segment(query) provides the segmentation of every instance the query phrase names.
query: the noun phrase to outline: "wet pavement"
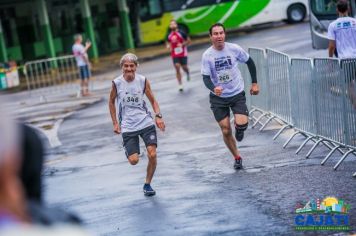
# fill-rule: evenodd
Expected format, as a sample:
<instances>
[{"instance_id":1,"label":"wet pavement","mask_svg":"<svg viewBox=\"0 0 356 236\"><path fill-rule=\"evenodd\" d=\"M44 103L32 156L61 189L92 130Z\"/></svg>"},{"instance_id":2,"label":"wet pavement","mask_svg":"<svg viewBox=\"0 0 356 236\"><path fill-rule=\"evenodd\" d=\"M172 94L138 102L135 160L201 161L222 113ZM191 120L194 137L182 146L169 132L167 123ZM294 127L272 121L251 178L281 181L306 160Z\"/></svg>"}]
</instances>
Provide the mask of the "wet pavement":
<instances>
[{"instance_id":1,"label":"wet pavement","mask_svg":"<svg viewBox=\"0 0 356 236\"><path fill-rule=\"evenodd\" d=\"M44 174L45 182L45 198L48 203L76 212L84 220L86 228L98 235L217 235L302 235L307 233L294 231L295 205L300 201L305 202L312 198L323 198L333 195L351 205L350 214L350 224L356 232L356 182L352 175L356 168L356 156L351 156L335 171L331 168L341 156L335 153L323 167L320 163L329 150L319 146L307 160L303 157L312 146L307 144L298 156L294 153L304 139L298 135L284 150L282 146L292 133L292 130L285 131L276 141L272 139L280 127L277 123L272 123L262 132L249 128L245 135L245 139L238 145L244 160L245 169L238 171L233 170L233 160L224 144L218 127L209 108L208 93L202 82L200 75L200 60L203 49L196 49L189 54L192 81L185 83L185 89L183 93L178 92L170 57L162 57L142 63L137 71L147 76L161 108L167 128L165 133L158 131L158 167L151 186L158 192L155 197L145 197L142 192L147 163L147 158L144 152L137 166L130 166L123 152L121 136L114 135L108 109L108 97L111 81L119 72L114 70L101 75L94 83L95 97L87 97L80 101L75 98L70 98L70 104L66 104L67 97L57 104L59 110L64 111L69 107L79 107L62 120L57 133L61 145L49 148ZM301 56L321 55L326 52L311 50L308 24L301 24L256 32L231 39L246 48L250 46L275 48L294 55ZM32 105L30 111L34 114L50 108L57 112L53 103L39 105L40 109ZM18 108L16 114L28 121L33 119L21 104L17 102ZM311 232L310 235L326 234L331 235L338 232ZM298 45L292 45L296 38L300 39ZM47 138L46 145L50 147L50 143ZM281 37L288 34L288 39Z\"/></svg>"},{"instance_id":2,"label":"wet pavement","mask_svg":"<svg viewBox=\"0 0 356 236\"><path fill-rule=\"evenodd\" d=\"M266 131L260 132L256 129L248 129L245 139L239 146L244 159L245 169L237 172L232 167L232 159L223 142L218 128L209 109L207 96L200 80L193 79L185 93L179 94L174 86L163 91L157 83L154 88L167 124L166 133L159 132L158 168L152 185L157 192L157 196L149 198L143 196L142 189L147 161L145 154L137 166L129 166L121 146L121 137L111 134L111 125L107 111L107 102L102 102L77 113L63 123L59 136L63 143L63 147L58 149L54 156L60 156L48 162L46 173L47 198L50 203L66 207L79 213L84 219L89 229L101 235L140 235L147 233L154 235L184 235L188 234L201 235L221 234L226 235L279 235L294 234L294 208L297 202L329 196L335 196L343 199L351 205L355 204L355 180L350 176L356 167L355 160L351 158L336 171L332 171L332 166L339 157L334 157L324 166L320 166L320 162L328 151L318 147L309 160L302 157L311 146L307 145L298 157L294 153L303 140L299 136L284 150L282 145L292 132L287 132L274 142L272 138L277 131L278 125L270 125ZM355 208L351 208L350 215L355 216ZM355 225L354 217L350 224ZM193 99L195 103L189 104Z\"/></svg>"}]
</instances>

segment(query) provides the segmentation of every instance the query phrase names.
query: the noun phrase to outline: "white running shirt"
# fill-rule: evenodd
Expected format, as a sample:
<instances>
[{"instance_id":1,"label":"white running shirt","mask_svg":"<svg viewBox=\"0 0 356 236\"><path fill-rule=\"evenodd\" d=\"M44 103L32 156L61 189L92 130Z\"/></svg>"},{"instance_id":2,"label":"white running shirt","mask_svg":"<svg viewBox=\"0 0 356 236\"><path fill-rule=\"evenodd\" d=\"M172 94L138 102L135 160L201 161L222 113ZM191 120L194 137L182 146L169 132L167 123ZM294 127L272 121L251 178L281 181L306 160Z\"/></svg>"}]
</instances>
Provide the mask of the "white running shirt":
<instances>
[{"instance_id":1,"label":"white running shirt","mask_svg":"<svg viewBox=\"0 0 356 236\"><path fill-rule=\"evenodd\" d=\"M328 33L328 39L331 40L335 40L336 42L336 48L340 59L349 58L356 58L356 19L349 17L341 17L329 24Z\"/></svg>"},{"instance_id":2,"label":"white running shirt","mask_svg":"<svg viewBox=\"0 0 356 236\"><path fill-rule=\"evenodd\" d=\"M154 125L153 119L147 107L144 99L146 78L142 75L135 73L135 78L132 82L127 82L122 75L116 78L113 82L115 85L117 93L116 107L118 120L119 120L120 126L123 133L128 132L132 132L141 130L149 126Z\"/></svg>"},{"instance_id":3,"label":"white running shirt","mask_svg":"<svg viewBox=\"0 0 356 236\"><path fill-rule=\"evenodd\" d=\"M220 86L224 89L220 97L230 97L234 96L238 94L244 90L244 82L239 69L238 68L238 63L246 63L249 58L249 54L236 44L225 42L224 48L221 50L216 50L212 46L206 50L203 54L202 58L201 71L201 75L209 75L215 87Z\"/></svg>"}]
</instances>

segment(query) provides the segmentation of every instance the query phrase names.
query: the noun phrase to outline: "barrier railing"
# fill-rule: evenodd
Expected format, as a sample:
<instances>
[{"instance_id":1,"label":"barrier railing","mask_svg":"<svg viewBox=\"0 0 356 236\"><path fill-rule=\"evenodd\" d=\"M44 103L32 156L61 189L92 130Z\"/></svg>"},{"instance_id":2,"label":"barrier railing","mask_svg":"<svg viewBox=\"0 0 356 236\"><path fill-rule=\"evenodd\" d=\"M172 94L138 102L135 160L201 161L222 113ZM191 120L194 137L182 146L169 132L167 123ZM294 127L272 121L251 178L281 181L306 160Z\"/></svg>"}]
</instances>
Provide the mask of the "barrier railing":
<instances>
[{"instance_id":1,"label":"barrier railing","mask_svg":"<svg viewBox=\"0 0 356 236\"><path fill-rule=\"evenodd\" d=\"M290 87L289 74L290 60L288 55L269 49L266 50L267 57L268 79L270 88L274 92L269 94L270 97L269 102L270 112L282 119L288 123L292 123L291 114L291 106Z\"/></svg>"},{"instance_id":2,"label":"barrier railing","mask_svg":"<svg viewBox=\"0 0 356 236\"><path fill-rule=\"evenodd\" d=\"M344 121L346 125L345 133L346 137L345 138L345 142L347 145L355 147L356 145L356 59L351 60L350 59L346 60L341 60L341 66L343 73L343 77L346 79L342 82L345 82L343 90L344 92L343 96L344 98L344 110L345 112L344 117Z\"/></svg>"},{"instance_id":3,"label":"barrier railing","mask_svg":"<svg viewBox=\"0 0 356 236\"><path fill-rule=\"evenodd\" d=\"M305 156L309 157L319 144L322 144L330 150L326 157L321 162L322 166L329 159L334 152L338 151L342 156L334 167L335 171L350 153L356 156L356 59L341 60L325 58L318 58L313 60L306 58L291 58L287 55L271 49L266 49L266 54L263 49L249 48L250 57L255 61L258 73L258 81L261 91L259 96L251 98L248 102L251 108L251 117L255 122L252 126L261 125L260 132L272 119L278 122L283 126L274 137L275 140L286 128L293 128L295 131L284 144L284 149L298 133L306 138L296 151L297 155L310 140L315 143ZM246 85L250 85L247 66L241 67ZM256 117L252 114L258 111L260 115ZM267 120L262 123L262 118Z\"/></svg>"},{"instance_id":4,"label":"barrier railing","mask_svg":"<svg viewBox=\"0 0 356 236\"><path fill-rule=\"evenodd\" d=\"M80 97L79 75L79 71L76 65L74 56L70 55L69 56L65 56L40 60L32 61L25 63L24 68L28 90L32 96L40 96L41 99L46 99L46 97L58 94L67 94L69 95L74 94Z\"/></svg>"}]
</instances>

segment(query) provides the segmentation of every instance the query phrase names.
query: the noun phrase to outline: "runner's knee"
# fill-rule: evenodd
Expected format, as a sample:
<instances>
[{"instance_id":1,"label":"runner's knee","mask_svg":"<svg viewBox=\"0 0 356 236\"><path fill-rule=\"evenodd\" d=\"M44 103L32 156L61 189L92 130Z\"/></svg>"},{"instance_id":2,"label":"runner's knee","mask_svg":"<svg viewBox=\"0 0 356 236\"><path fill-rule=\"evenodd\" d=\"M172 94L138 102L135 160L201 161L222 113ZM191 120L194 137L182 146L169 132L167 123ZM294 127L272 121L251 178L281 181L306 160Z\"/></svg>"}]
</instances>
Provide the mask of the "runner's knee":
<instances>
[{"instance_id":1,"label":"runner's knee","mask_svg":"<svg viewBox=\"0 0 356 236\"><path fill-rule=\"evenodd\" d=\"M236 131L245 131L248 127L248 123L246 123L241 125L239 124L235 124L235 127Z\"/></svg>"},{"instance_id":2,"label":"runner's knee","mask_svg":"<svg viewBox=\"0 0 356 236\"><path fill-rule=\"evenodd\" d=\"M148 148L147 150L147 154L150 159L156 159L157 155L156 149L152 148Z\"/></svg>"},{"instance_id":3,"label":"runner's knee","mask_svg":"<svg viewBox=\"0 0 356 236\"><path fill-rule=\"evenodd\" d=\"M224 136L228 136L232 135L232 131L230 127L222 127L221 129Z\"/></svg>"},{"instance_id":4,"label":"runner's knee","mask_svg":"<svg viewBox=\"0 0 356 236\"><path fill-rule=\"evenodd\" d=\"M134 154L128 157L128 161L129 161L131 165L135 165L139 162L139 158L137 153Z\"/></svg>"}]
</instances>

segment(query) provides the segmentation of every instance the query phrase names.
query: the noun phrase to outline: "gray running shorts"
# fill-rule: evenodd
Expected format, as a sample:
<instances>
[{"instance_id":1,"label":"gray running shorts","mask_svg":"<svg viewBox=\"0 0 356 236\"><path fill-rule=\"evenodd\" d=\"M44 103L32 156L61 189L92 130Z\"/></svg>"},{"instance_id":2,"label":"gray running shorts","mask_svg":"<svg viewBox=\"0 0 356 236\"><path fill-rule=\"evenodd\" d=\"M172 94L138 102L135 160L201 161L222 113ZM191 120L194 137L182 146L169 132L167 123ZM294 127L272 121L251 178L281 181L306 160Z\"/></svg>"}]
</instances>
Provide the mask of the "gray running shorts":
<instances>
[{"instance_id":1,"label":"gray running shorts","mask_svg":"<svg viewBox=\"0 0 356 236\"><path fill-rule=\"evenodd\" d=\"M141 130L132 132L128 132L122 133L123 143L124 148L127 158L133 154L138 153L136 154L140 154L139 141L139 135L143 140L144 142L146 147L151 145L155 145L157 148L157 140L156 129L154 125L152 125Z\"/></svg>"}]
</instances>

